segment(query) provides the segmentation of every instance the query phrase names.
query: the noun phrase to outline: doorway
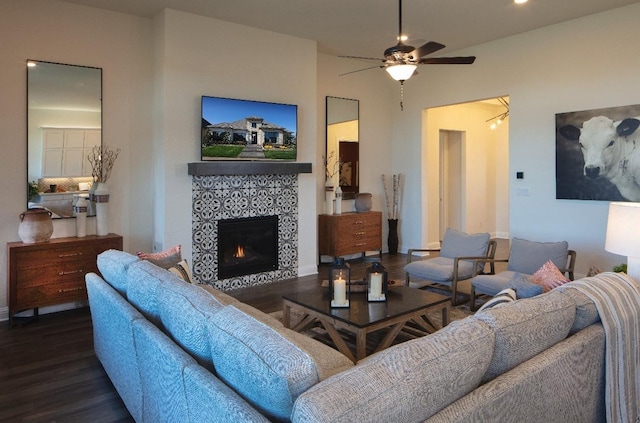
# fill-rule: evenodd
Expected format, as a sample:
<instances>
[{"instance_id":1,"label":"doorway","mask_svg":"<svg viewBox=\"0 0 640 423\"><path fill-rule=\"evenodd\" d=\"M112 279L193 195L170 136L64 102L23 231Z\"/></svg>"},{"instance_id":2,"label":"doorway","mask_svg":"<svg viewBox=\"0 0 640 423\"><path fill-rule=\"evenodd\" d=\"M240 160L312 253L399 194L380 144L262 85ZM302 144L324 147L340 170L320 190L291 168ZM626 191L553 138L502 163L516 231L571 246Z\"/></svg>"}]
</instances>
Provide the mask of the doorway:
<instances>
[{"instance_id":1,"label":"doorway","mask_svg":"<svg viewBox=\"0 0 640 423\"><path fill-rule=\"evenodd\" d=\"M462 231L463 227L462 217L463 203L462 193L463 189L462 183L464 169L462 165L463 137L464 133L462 131L440 130L440 176L439 180L440 184L440 221L439 240L444 239L444 234L447 227Z\"/></svg>"}]
</instances>

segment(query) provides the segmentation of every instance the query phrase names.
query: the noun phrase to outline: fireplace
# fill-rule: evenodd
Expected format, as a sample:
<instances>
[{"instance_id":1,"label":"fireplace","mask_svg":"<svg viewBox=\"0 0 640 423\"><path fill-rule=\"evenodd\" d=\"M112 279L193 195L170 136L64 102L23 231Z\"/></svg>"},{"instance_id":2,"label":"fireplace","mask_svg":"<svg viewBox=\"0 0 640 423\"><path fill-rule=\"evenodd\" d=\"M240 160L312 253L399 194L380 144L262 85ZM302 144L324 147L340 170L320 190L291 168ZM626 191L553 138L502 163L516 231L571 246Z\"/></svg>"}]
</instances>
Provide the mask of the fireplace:
<instances>
[{"instance_id":1,"label":"fireplace","mask_svg":"<svg viewBox=\"0 0 640 423\"><path fill-rule=\"evenodd\" d=\"M278 215L218 220L218 279L224 279L263 272L278 270Z\"/></svg>"}]
</instances>

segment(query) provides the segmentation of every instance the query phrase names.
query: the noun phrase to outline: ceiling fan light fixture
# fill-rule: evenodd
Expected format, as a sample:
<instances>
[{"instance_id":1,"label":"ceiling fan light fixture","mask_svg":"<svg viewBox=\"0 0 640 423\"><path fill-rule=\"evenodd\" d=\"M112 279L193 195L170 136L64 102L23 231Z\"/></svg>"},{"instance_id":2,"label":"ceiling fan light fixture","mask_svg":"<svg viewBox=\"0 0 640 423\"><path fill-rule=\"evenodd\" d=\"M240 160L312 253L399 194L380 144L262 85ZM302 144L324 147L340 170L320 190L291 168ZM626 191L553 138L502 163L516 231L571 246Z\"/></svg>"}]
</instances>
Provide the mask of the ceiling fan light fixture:
<instances>
[{"instance_id":1,"label":"ceiling fan light fixture","mask_svg":"<svg viewBox=\"0 0 640 423\"><path fill-rule=\"evenodd\" d=\"M394 80L399 81L404 81L409 79L413 74L418 66L411 64L396 64L386 67L385 69Z\"/></svg>"}]
</instances>

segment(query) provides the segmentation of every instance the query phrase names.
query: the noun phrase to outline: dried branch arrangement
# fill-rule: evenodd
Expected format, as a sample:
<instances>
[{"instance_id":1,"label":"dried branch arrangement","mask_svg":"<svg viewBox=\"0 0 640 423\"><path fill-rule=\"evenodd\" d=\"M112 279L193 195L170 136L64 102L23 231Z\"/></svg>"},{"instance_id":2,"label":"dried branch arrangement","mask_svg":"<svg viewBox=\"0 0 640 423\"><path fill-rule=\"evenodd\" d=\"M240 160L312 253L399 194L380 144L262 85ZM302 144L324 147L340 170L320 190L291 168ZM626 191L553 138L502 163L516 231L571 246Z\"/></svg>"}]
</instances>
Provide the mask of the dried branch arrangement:
<instances>
[{"instance_id":1,"label":"dried branch arrangement","mask_svg":"<svg viewBox=\"0 0 640 423\"><path fill-rule=\"evenodd\" d=\"M382 174L382 178L387 208L388 218L391 219L398 219L400 212L399 203L400 205L400 200L404 178L404 174L394 174L390 176Z\"/></svg>"},{"instance_id":2,"label":"dried branch arrangement","mask_svg":"<svg viewBox=\"0 0 640 423\"><path fill-rule=\"evenodd\" d=\"M339 174L342 165L339 159L335 159L334 161L335 151L331 151L327 157L323 155L323 159L325 168L325 180L332 179L337 174Z\"/></svg>"},{"instance_id":3,"label":"dried branch arrangement","mask_svg":"<svg viewBox=\"0 0 640 423\"><path fill-rule=\"evenodd\" d=\"M121 150L120 149L112 150L106 144L101 146L94 146L87 157L92 167L92 175L94 182L106 182L110 176L112 169Z\"/></svg>"}]
</instances>

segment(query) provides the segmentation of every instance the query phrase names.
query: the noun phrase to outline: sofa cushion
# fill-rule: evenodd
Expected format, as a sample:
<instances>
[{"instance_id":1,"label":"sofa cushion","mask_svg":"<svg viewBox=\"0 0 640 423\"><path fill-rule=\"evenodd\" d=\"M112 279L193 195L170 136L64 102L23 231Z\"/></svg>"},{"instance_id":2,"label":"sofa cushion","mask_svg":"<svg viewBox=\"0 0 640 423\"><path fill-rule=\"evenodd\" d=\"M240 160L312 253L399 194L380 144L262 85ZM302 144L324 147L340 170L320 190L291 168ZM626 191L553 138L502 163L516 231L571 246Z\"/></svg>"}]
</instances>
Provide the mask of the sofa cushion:
<instances>
[{"instance_id":1,"label":"sofa cushion","mask_svg":"<svg viewBox=\"0 0 640 423\"><path fill-rule=\"evenodd\" d=\"M591 299L577 289L573 287L572 283L570 282L558 288L557 290L564 293L572 299L576 306L576 317L569 333L575 333L591 325L600 321L600 317L595 304Z\"/></svg>"},{"instance_id":2,"label":"sofa cushion","mask_svg":"<svg viewBox=\"0 0 640 423\"><path fill-rule=\"evenodd\" d=\"M483 382L488 381L518 365L567 337L575 318L575 305L568 297L559 292L552 292L532 298L519 300L505 306L488 310L482 313L477 313L474 318L485 322L495 330L495 352L487 373L483 377Z\"/></svg>"},{"instance_id":3,"label":"sofa cushion","mask_svg":"<svg viewBox=\"0 0 640 423\"><path fill-rule=\"evenodd\" d=\"M536 284L541 286L544 292L547 292L569 281L552 261L550 259L531 276L531 281Z\"/></svg>"},{"instance_id":4,"label":"sofa cushion","mask_svg":"<svg viewBox=\"0 0 640 423\"><path fill-rule=\"evenodd\" d=\"M414 261L406 265L403 269L412 276L436 282L451 282L453 278L453 259L444 257L437 257L424 260ZM464 261L460 261L458 269L458 280L470 278L473 274L473 262Z\"/></svg>"},{"instance_id":5,"label":"sofa cushion","mask_svg":"<svg viewBox=\"0 0 640 423\"><path fill-rule=\"evenodd\" d=\"M157 291L157 302L160 321L165 332L179 345L196 359L202 365L208 369L212 370L211 353L208 334L208 319L224 307L219 301L202 288L169 276L165 281L163 288Z\"/></svg>"},{"instance_id":6,"label":"sofa cushion","mask_svg":"<svg viewBox=\"0 0 640 423\"><path fill-rule=\"evenodd\" d=\"M162 290L163 285L168 278L172 278L177 281L181 281L178 277L165 270L158 267L146 260L142 260L129 266L127 273L127 296L129 301L148 319L153 323L157 325L161 325L160 315L157 298L158 296L158 291Z\"/></svg>"},{"instance_id":7,"label":"sofa cushion","mask_svg":"<svg viewBox=\"0 0 640 423\"><path fill-rule=\"evenodd\" d=\"M295 403L291 421L362 422L381 422L424 421L439 410L470 392L478 386L493 354L494 333L485 323L471 319L453 322L446 327L428 336L399 344L375 354L359 362L356 367L332 377L311 388L300 396Z\"/></svg>"},{"instance_id":8,"label":"sofa cushion","mask_svg":"<svg viewBox=\"0 0 640 423\"><path fill-rule=\"evenodd\" d=\"M501 291L492 298L484 303L477 312L482 312L489 309L502 306L516 300L516 291L510 288L508 288Z\"/></svg>"},{"instance_id":9,"label":"sofa cushion","mask_svg":"<svg viewBox=\"0 0 640 423\"><path fill-rule=\"evenodd\" d=\"M215 297L218 301L224 305L234 304L239 302L238 300L222 291L217 289L210 285L204 284L197 284L201 287Z\"/></svg>"},{"instance_id":10,"label":"sofa cushion","mask_svg":"<svg viewBox=\"0 0 640 423\"><path fill-rule=\"evenodd\" d=\"M302 335L283 327L278 331L244 313L234 306L229 305L210 318L209 332L212 358L217 375L257 409L274 419L289 419L294 402L300 394L322 380L323 374L329 375L353 366L345 356L325 345L314 341L314 357L303 347L309 340ZM321 368L314 358L320 356L325 369Z\"/></svg>"},{"instance_id":11,"label":"sofa cushion","mask_svg":"<svg viewBox=\"0 0 640 423\"><path fill-rule=\"evenodd\" d=\"M126 296L127 287L126 278L127 269L131 264L140 261L137 256L118 250L108 250L101 253L97 256L97 265L100 273L106 282L107 282L122 295Z\"/></svg>"},{"instance_id":12,"label":"sofa cushion","mask_svg":"<svg viewBox=\"0 0 640 423\"><path fill-rule=\"evenodd\" d=\"M567 264L568 244L566 241L556 242L538 242L530 241L518 238L513 238L511 242L511 246L507 269L513 271L531 275L537 271L543 264L550 260L560 269L565 269Z\"/></svg>"},{"instance_id":13,"label":"sofa cushion","mask_svg":"<svg viewBox=\"0 0 640 423\"><path fill-rule=\"evenodd\" d=\"M181 262L182 258L181 251L181 245L177 245L163 251L154 253L140 252L135 253L141 260L145 260L149 261L159 267L164 269L168 269L172 267Z\"/></svg>"},{"instance_id":14,"label":"sofa cushion","mask_svg":"<svg viewBox=\"0 0 640 423\"><path fill-rule=\"evenodd\" d=\"M187 260L183 258L179 263L167 269L173 273L181 279L189 283L193 283L193 279L191 271Z\"/></svg>"}]
</instances>

